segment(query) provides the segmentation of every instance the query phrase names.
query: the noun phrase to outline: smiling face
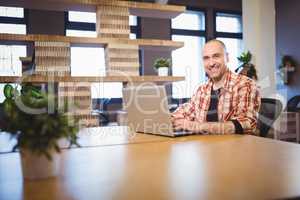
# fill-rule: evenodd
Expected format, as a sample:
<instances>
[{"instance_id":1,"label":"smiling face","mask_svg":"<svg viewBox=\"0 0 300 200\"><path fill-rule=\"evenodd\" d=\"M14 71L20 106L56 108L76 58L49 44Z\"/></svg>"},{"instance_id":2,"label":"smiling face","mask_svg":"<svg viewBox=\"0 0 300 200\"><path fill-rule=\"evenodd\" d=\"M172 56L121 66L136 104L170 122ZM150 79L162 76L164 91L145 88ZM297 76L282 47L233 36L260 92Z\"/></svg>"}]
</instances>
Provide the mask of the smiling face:
<instances>
[{"instance_id":1,"label":"smiling face","mask_svg":"<svg viewBox=\"0 0 300 200\"><path fill-rule=\"evenodd\" d=\"M227 69L228 55L225 50L225 47L219 42L215 40L207 43L205 45L203 49L203 61L205 70L207 74L213 81L217 81L221 80Z\"/></svg>"}]
</instances>

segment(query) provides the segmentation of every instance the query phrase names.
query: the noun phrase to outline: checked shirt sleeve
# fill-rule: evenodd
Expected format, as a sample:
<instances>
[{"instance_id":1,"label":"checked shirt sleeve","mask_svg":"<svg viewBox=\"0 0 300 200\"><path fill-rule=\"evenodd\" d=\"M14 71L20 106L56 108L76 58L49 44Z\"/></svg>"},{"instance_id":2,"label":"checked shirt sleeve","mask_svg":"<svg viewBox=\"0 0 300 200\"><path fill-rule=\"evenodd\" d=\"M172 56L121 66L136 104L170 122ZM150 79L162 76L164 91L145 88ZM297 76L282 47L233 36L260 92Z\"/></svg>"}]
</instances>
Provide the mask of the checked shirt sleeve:
<instances>
[{"instance_id":1,"label":"checked shirt sleeve","mask_svg":"<svg viewBox=\"0 0 300 200\"><path fill-rule=\"evenodd\" d=\"M252 82L247 82L242 84L238 91L238 96L239 100L236 106L233 107L235 107L233 117L232 115L231 120L237 120L243 128L243 132L246 134L255 134L257 123L257 119L260 106L261 102L260 101L260 94L258 89L256 85Z\"/></svg>"},{"instance_id":2,"label":"checked shirt sleeve","mask_svg":"<svg viewBox=\"0 0 300 200\"><path fill-rule=\"evenodd\" d=\"M176 119L177 118L182 118L192 121L195 119L196 106L197 108L199 104L199 99L201 94L200 91L200 89L198 89L198 90L192 97L189 102L185 103L180 106L172 113L172 117Z\"/></svg>"}]
</instances>

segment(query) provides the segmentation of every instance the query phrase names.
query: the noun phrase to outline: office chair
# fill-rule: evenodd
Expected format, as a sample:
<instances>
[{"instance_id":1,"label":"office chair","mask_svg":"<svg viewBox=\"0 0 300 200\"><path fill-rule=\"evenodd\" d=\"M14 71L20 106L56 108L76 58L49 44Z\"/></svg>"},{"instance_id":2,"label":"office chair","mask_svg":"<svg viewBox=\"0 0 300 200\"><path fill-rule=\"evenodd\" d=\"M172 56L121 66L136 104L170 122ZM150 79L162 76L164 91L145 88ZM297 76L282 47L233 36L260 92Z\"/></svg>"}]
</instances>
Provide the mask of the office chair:
<instances>
[{"instance_id":1,"label":"office chair","mask_svg":"<svg viewBox=\"0 0 300 200\"><path fill-rule=\"evenodd\" d=\"M281 140L290 141L294 141L298 143L300 142L300 108L298 105L300 101L300 95L296 95L289 100L286 107L274 124L274 139Z\"/></svg>"},{"instance_id":2,"label":"office chair","mask_svg":"<svg viewBox=\"0 0 300 200\"><path fill-rule=\"evenodd\" d=\"M189 101L191 99L189 98L179 98L181 99L177 98L172 98L171 101L170 105L172 105L170 108L170 112L174 112L180 105L185 103Z\"/></svg>"},{"instance_id":3,"label":"office chair","mask_svg":"<svg viewBox=\"0 0 300 200\"><path fill-rule=\"evenodd\" d=\"M300 103L300 95L297 95L288 100L287 104L286 111L291 112L299 112L300 110L300 106L297 105Z\"/></svg>"},{"instance_id":4,"label":"office chair","mask_svg":"<svg viewBox=\"0 0 300 200\"><path fill-rule=\"evenodd\" d=\"M108 124L109 120L109 117L107 113L107 105L110 99L108 98L99 98L97 99L93 99L92 102L93 112L98 114L99 116L99 125L104 125Z\"/></svg>"},{"instance_id":5,"label":"office chair","mask_svg":"<svg viewBox=\"0 0 300 200\"><path fill-rule=\"evenodd\" d=\"M283 106L280 100L269 98L262 98L261 101L261 105L258 118L258 122L257 126L259 131L259 135L263 137L265 137L267 136L270 129L275 121L278 117L282 111Z\"/></svg>"}]
</instances>

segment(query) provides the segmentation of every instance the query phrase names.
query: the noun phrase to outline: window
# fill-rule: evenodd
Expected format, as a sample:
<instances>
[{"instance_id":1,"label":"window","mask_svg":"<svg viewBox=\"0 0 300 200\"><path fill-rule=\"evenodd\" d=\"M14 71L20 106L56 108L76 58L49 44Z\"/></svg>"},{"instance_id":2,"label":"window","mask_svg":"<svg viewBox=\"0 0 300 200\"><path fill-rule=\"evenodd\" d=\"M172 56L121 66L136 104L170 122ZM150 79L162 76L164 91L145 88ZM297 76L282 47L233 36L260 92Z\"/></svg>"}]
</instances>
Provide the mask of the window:
<instances>
[{"instance_id":1,"label":"window","mask_svg":"<svg viewBox=\"0 0 300 200\"><path fill-rule=\"evenodd\" d=\"M105 76L105 59L104 48L98 47L71 47L71 76ZM96 13L88 12L81 12L69 11L66 16L66 35L69 36L92 37L97 37L96 28ZM121 82L111 82L109 83L93 83L91 89L92 98L122 98L122 87L123 87ZM131 30L130 39L136 39L138 32L138 20L136 16L130 16L129 21Z\"/></svg>"},{"instance_id":2,"label":"window","mask_svg":"<svg viewBox=\"0 0 300 200\"><path fill-rule=\"evenodd\" d=\"M191 30L205 30L205 20L204 13L202 12L194 11L190 10L185 13L183 13L179 16L173 19L172 20L172 29L176 29Z\"/></svg>"},{"instance_id":3,"label":"window","mask_svg":"<svg viewBox=\"0 0 300 200\"><path fill-rule=\"evenodd\" d=\"M188 11L180 15L173 19L171 24L172 30L172 40L177 41L183 41L185 46L172 52L172 74L175 76L185 76L185 81L178 82L172 83L172 98L190 98L199 85L205 81L205 74L202 62L202 48L205 43L205 13L201 11L193 10L188 10Z\"/></svg>"},{"instance_id":4,"label":"window","mask_svg":"<svg viewBox=\"0 0 300 200\"><path fill-rule=\"evenodd\" d=\"M237 14L219 13L217 13L216 16L216 31L219 32L237 33L242 33L242 16Z\"/></svg>"},{"instance_id":5,"label":"window","mask_svg":"<svg viewBox=\"0 0 300 200\"><path fill-rule=\"evenodd\" d=\"M22 76L22 64L18 57L26 57L26 45L14 45L12 44L8 45L4 45L0 44L0 76ZM8 7L4 7L0 6L0 33L21 34L26 34L26 24L25 13L23 8ZM3 92L3 88L5 84L0 84L0 102L3 102L4 98Z\"/></svg>"},{"instance_id":6,"label":"window","mask_svg":"<svg viewBox=\"0 0 300 200\"><path fill-rule=\"evenodd\" d=\"M23 34L26 34L26 26L24 9L23 8L9 7L4 7L0 6L0 32L3 33Z\"/></svg>"},{"instance_id":7,"label":"window","mask_svg":"<svg viewBox=\"0 0 300 200\"><path fill-rule=\"evenodd\" d=\"M71 22L79 22L94 23L95 25L96 21L96 13L92 12L85 12L73 11L69 11L68 14L68 21Z\"/></svg>"},{"instance_id":8,"label":"window","mask_svg":"<svg viewBox=\"0 0 300 200\"><path fill-rule=\"evenodd\" d=\"M23 8L13 7L6 7L0 6L0 16L3 17L19 18L24 18L24 10Z\"/></svg>"},{"instance_id":9,"label":"window","mask_svg":"<svg viewBox=\"0 0 300 200\"><path fill-rule=\"evenodd\" d=\"M87 37L97 37L96 28L96 13L90 12L69 11L66 16L66 36L70 36Z\"/></svg>"},{"instance_id":10,"label":"window","mask_svg":"<svg viewBox=\"0 0 300 200\"><path fill-rule=\"evenodd\" d=\"M139 36L138 23L138 18L136 16L132 16L132 14L129 18L129 23L131 30L131 32L129 38L131 39L135 39L139 37L138 34Z\"/></svg>"},{"instance_id":11,"label":"window","mask_svg":"<svg viewBox=\"0 0 300 200\"><path fill-rule=\"evenodd\" d=\"M21 68L21 62L18 58L22 56L26 56L26 45L0 45L0 74L3 76L21 76L22 72ZM24 17L24 9L22 8L8 7L4 7L0 6L0 33L26 34L26 25Z\"/></svg>"},{"instance_id":12,"label":"window","mask_svg":"<svg viewBox=\"0 0 300 200\"><path fill-rule=\"evenodd\" d=\"M20 45L0 45L0 70L1 76L21 76L22 74L22 69L21 62L19 59L19 57L25 57L26 55L26 46Z\"/></svg>"},{"instance_id":13,"label":"window","mask_svg":"<svg viewBox=\"0 0 300 200\"><path fill-rule=\"evenodd\" d=\"M229 68L233 71L237 68L239 64L237 58L241 54L243 50L242 31L242 17L240 13L236 14L234 13L220 12L216 12L215 16L216 22L216 28L215 26L216 34L216 38L224 42L227 48L227 52L229 53L229 65L228 63Z\"/></svg>"},{"instance_id":14,"label":"window","mask_svg":"<svg viewBox=\"0 0 300 200\"><path fill-rule=\"evenodd\" d=\"M10 24L0 23L0 32L2 33L17 34L26 34L26 25L16 24Z\"/></svg>"},{"instance_id":15,"label":"window","mask_svg":"<svg viewBox=\"0 0 300 200\"><path fill-rule=\"evenodd\" d=\"M99 58L104 58L104 50L103 48L91 47L72 47L71 50L71 67L72 65L71 74L73 76L104 76L105 74L105 64L104 59L96 59Z\"/></svg>"}]
</instances>

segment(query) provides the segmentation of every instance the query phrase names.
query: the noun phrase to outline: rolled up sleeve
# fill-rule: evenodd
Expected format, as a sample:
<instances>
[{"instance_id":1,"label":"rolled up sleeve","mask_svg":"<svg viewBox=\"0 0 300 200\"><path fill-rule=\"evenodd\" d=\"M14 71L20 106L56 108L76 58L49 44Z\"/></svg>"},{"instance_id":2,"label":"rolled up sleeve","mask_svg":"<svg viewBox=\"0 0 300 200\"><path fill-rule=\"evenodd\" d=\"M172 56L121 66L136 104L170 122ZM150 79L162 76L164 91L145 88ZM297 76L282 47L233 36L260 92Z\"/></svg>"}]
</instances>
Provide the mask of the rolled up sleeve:
<instances>
[{"instance_id":1,"label":"rolled up sleeve","mask_svg":"<svg viewBox=\"0 0 300 200\"><path fill-rule=\"evenodd\" d=\"M238 93L239 102L237 106L235 108L234 114L231 118L231 120L236 120L239 122L243 129L243 133L248 134L255 134L257 125L258 114L261 102L261 99L259 90L257 86L251 82L248 82L241 87L239 88Z\"/></svg>"},{"instance_id":2,"label":"rolled up sleeve","mask_svg":"<svg viewBox=\"0 0 300 200\"><path fill-rule=\"evenodd\" d=\"M198 100L199 92L198 90L197 94L196 92L189 101L190 102L185 103L180 106L173 112L171 116L176 119L177 118L183 118L192 121L195 119L195 107L197 103L195 102Z\"/></svg>"}]
</instances>

